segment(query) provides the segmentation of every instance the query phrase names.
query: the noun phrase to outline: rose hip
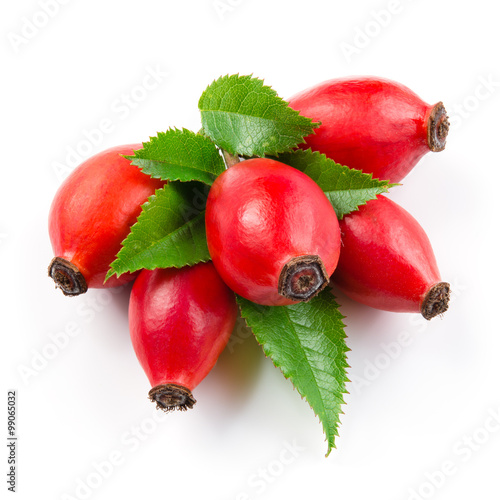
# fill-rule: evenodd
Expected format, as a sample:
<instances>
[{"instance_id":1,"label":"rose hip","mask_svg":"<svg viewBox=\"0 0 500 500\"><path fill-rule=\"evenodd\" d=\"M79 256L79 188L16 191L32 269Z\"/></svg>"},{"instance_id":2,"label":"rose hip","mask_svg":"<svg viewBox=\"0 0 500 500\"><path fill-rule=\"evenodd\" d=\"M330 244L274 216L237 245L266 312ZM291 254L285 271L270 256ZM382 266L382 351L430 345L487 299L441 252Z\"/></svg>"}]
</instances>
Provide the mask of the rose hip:
<instances>
[{"instance_id":1,"label":"rose hip","mask_svg":"<svg viewBox=\"0 0 500 500\"><path fill-rule=\"evenodd\" d=\"M115 147L97 154L84 162L73 171L57 191L49 213L49 233L55 257L49 267L49 275L66 296L74 296L86 292L88 288L99 288L119 286L132 280L137 274L126 273L118 278L114 276L104 283L105 277L110 265L121 247L121 243L126 237L141 211L141 206L155 191L163 186L164 182L152 178L144 174L121 155L132 155L134 150L142 149L142 144Z\"/></svg>"},{"instance_id":2,"label":"rose hip","mask_svg":"<svg viewBox=\"0 0 500 500\"><path fill-rule=\"evenodd\" d=\"M129 324L132 343L138 359L152 386L149 396L152 401L157 403L157 407L166 411L176 409L185 410L192 407L196 402L191 392L211 370L228 341L236 321L237 307L234 294L224 283L217 273L212 263L208 261L191 267L148 270L141 271L133 286L129 306Z\"/></svg>"},{"instance_id":3,"label":"rose hip","mask_svg":"<svg viewBox=\"0 0 500 500\"><path fill-rule=\"evenodd\" d=\"M228 169L215 180L209 192L206 211L206 228L208 248L215 267L228 286L236 293L254 302L264 305L286 305L308 300L324 288L336 266L340 250L340 235L338 222L334 209L318 185L308 176L296 169L271 159L258 158L244 161Z\"/></svg>"},{"instance_id":4,"label":"rose hip","mask_svg":"<svg viewBox=\"0 0 500 500\"><path fill-rule=\"evenodd\" d=\"M384 196L380 195L378 199L370 201L341 220L342 248L338 265L331 282L352 299L378 309L399 312L420 312L428 320L446 311L448 307L450 288L448 283L441 282L440 275L429 239L420 225L406 210Z\"/></svg>"},{"instance_id":5,"label":"rose hip","mask_svg":"<svg viewBox=\"0 0 500 500\"><path fill-rule=\"evenodd\" d=\"M339 78L327 81L303 91L292 97L289 101L290 106L305 116L321 122L321 126L311 135L306 138L306 143L299 146L304 149L310 148L314 151L319 151L338 163L373 174L377 178L398 182L405 177L423 156L430 151L438 152L444 150L449 126L445 108L441 102L434 105L427 104L408 88L391 80L368 76Z\"/></svg>"}]
</instances>

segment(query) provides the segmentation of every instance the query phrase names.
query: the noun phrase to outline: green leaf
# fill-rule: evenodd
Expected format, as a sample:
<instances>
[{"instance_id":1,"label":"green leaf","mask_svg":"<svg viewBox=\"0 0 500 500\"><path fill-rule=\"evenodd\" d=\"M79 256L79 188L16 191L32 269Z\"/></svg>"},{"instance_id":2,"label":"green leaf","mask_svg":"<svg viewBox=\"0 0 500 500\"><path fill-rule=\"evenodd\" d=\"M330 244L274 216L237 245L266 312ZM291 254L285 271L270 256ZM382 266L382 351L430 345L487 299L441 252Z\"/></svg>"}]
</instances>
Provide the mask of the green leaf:
<instances>
[{"instance_id":1,"label":"green leaf","mask_svg":"<svg viewBox=\"0 0 500 500\"><path fill-rule=\"evenodd\" d=\"M117 255L116 259L111 265L106 279L115 274L119 276L126 272L133 272L140 269L149 269L173 267L180 267L210 260L206 239L204 213L207 194L203 184L171 182L155 192L142 207L142 211L128 236L122 243L123 247Z\"/></svg>"},{"instance_id":2,"label":"green leaf","mask_svg":"<svg viewBox=\"0 0 500 500\"><path fill-rule=\"evenodd\" d=\"M347 393L345 385L348 380L346 374L347 367L346 352L349 350L345 343L343 316L338 309L338 305L330 290L327 289L312 300L289 306L261 306L237 296L242 315L262 346L265 353L293 384L301 396L306 399L315 413L321 420L328 444L327 456L335 445L335 438L338 434L339 416L342 412L340 407L344 403L343 394Z\"/></svg>"},{"instance_id":3,"label":"green leaf","mask_svg":"<svg viewBox=\"0 0 500 500\"><path fill-rule=\"evenodd\" d=\"M159 132L156 137L151 137L149 142L143 143L143 149L135 151L133 156L127 156L132 160L132 164L138 166L144 173L156 178L173 181L177 180L185 182L195 180L211 185L217 176L225 170L224 162L216 146L209 138L185 129L170 129L165 132Z\"/></svg>"},{"instance_id":4,"label":"green leaf","mask_svg":"<svg viewBox=\"0 0 500 500\"><path fill-rule=\"evenodd\" d=\"M262 80L248 76L231 75L222 77L212 83L203 93L199 101L199 106L204 131L218 146L234 155L253 156L275 155L281 152L289 151L302 142L304 137L310 135L319 124L293 110L272 88L264 85Z\"/></svg>"},{"instance_id":5,"label":"green leaf","mask_svg":"<svg viewBox=\"0 0 500 500\"><path fill-rule=\"evenodd\" d=\"M291 153L280 154L278 160L303 172L313 179L322 189L333 206L339 218L355 210L360 206L384 192L394 185L385 180L373 179L372 175L338 164L319 152L313 152L309 149L304 151L299 149Z\"/></svg>"}]
</instances>

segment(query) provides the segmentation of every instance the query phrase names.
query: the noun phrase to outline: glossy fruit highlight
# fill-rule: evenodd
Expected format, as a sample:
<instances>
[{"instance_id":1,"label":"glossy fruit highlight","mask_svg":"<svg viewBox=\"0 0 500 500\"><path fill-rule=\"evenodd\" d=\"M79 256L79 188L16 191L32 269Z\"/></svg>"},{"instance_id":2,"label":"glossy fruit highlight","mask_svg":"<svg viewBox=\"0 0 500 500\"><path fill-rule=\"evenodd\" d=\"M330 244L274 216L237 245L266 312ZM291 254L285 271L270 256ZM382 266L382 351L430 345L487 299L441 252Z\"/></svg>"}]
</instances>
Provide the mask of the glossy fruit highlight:
<instances>
[{"instance_id":1,"label":"glossy fruit highlight","mask_svg":"<svg viewBox=\"0 0 500 500\"><path fill-rule=\"evenodd\" d=\"M334 209L318 185L308 176L296 169L271 159L257 158L244 161L229 168L216 179L209 192L206 211L206 228L208 248L214 265L225 282L233 291L247 299L262 305L287 305L310 299L324 288L336 266L340 250L340 234L338 222Z\"/></svg>"},{"instance_id":2,"label":"glossy fruit highlight","mask_svg":"<svg viewBox=\"0 0 500 500\"><path fill-rule=\"evenodd\" d=\"M405 210L394 202L379 194L378 199L370 201L341 220L342 248L338 266L330 282L348 296L359 302L378 309L397 312L419 312L428 320L446 311L448 307L450 288L448 283L442 282L430 241L419 223Z\"/></svg>"},{"instance_id":3,"label":"glossy fruit highlight","mask_svg":"<svg viewBox=\"0 0 500 500\"><path fill-rule=\"evenodd\" d=\"M132 280L136 275L127 273L117 278L113 276L104 285L104 280L110 265L121 247L121 243L126 237L141 211L141 206L155 191L163 186L164 182L152 178L144 174L121 155L132 155L134 150L142 149L142 144L115 147L104 151L85 161L72 172L58 190L52 203L49 215L49 234L55 256L49 267L49 275L66 296L74 296L86 292L88 288L99 288L119 286Z\"/></svg>"},{"instance_id":4,"label":"glossy fruit highlight","mask_svg":"<svg viewBox=\"0 0 500 500\"><path fill-rule=\"evenodd\" d=\"M330 80L298 93L289 100L290 106L305 116L321 122L321 126L299 147L321 152L338 163L373 174L377 178L398 182L405 177L423 156L430 151L439 152L445 148L449 125L445 108L441 102L434 105L430 105L421 100L417 95L405 86L391 80L369 76L341 78Z\"/></svg>"},{"instance_id":5,"label":"glossy fruit highlight","mask_svg":"<svg viewBox=\"0 0 500 500\"><path fill-rule=\"evenodd\" d=\"M129 306L129 325L132 342L136 355L152 386L149 396L152 401L157 403L157 407L166 411L176 409L184 410L192 407L196 402L191 392L211 370L227 343L235 324L237 316L237 307L234 294L224 283L217 273L212 262L197 264L191 267L148 270L141 271L132 288Z\"/></svg>"}]
</instances>

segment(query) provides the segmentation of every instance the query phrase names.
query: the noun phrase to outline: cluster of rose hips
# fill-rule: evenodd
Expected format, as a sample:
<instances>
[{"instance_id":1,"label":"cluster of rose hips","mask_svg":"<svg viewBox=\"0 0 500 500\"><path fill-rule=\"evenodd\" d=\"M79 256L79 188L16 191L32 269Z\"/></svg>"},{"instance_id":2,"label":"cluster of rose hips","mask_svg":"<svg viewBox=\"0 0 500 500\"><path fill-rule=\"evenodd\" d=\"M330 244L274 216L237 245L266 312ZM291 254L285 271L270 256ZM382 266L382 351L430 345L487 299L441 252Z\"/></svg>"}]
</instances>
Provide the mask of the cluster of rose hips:
<instances>
[{"instance_id":1,"label":"cluster of rose hips","mask_svg":"<svg viewBox=\"0 0 500 500\"><path fill-rule=\"evenodd\" d=\"M104 279L146 200L165 184L143 173L125 157L142 148L140 144L111 148L85 161L67 178L55 196L50 212L49 231L55 256L48 272L65 295L73 296L86 292L87 288L116 287L134 280L129 305L130 331L134 350L151 383L150 397L161 409L191 408L195 402L191 392L213 367L231 335L238 314L235 294L265 306L283 306L308 301L330 284L361 304L389 311L420 312L427 320L444 312L448 308L449 284L442 282L428 237L415 219L398 204L381 195L339 220L333 207L319 186L303 172L270 158L254 158L236 162L215 179L207 196L205 225L210 261L181 268L144 270ZM444 150L449 125L443 104L428 105L405 86L380 78L362 77L331 80L302 92L288 100L291 107L322 125L312 134L300 148L316 150L337 162L397 184L427 152Z\"/></svg>"}]
</instances>

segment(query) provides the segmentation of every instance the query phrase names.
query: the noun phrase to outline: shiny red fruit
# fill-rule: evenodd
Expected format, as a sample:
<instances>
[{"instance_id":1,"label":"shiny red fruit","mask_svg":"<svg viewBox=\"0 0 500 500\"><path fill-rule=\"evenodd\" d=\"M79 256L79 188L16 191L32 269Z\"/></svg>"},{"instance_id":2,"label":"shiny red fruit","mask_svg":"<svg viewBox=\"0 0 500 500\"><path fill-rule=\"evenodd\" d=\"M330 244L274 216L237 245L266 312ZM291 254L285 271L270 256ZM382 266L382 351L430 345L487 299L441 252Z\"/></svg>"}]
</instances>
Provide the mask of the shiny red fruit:
<instances>
[{"instance_id":1,"label":"shiny red fruit","mask_svg":"<svg viewBox=\"0 0 500 500\"><path fill-rule=\"evenodd\" d=\"M337 263L340 250L340 235L338 222L334 209L318 185L308 176L296 169L274 160L259 158L244 161L229 168L216 179L209 192L206 210L206 228L208 248L214 265L225 282L233 291L247 299L262 305L287 305L310 299L325 287Z\"/></svg>"},{"instance_id":2,"label":"shiny red fruit","mask_svg":"<svg viewBox=\"0 0 500 500\"><path fill-rule=\"evenodd\" d=\"M152 178L144 174L121 155L132 155L134 150L142 149L142 144L115 147L104 151L88 159L75 169L59 188L52 203L49 215L49 234L55 256L49 267L49 274L65 295L76 295L86 292L88 288L101 288L118 286L130 281L137 275L126 273L118 278L114 276L105 283L103 282L111 264L141 211L141 206L155 191L163 186L164 182Z\"/></svg>"},{"instance_id":3,"label":"shiny red fruit","mask_svg":"<svg viewBox=\"0 0 500 500\"><path fill-rule=\"evenodd\" d=\"M191 408L195 402L191 392L211 370L228 341L236 321L237 307L234 294L224 283L217 273L212 263L208 262L189 267L150 270L143 270L134 283L129 304L129 325L132 342L136 355L152 386L149 396L163 410Z\"/></svg>"},{"instance_id":4,"label":"shiny red fruit","mask_svg":"<svg viewBox=\"0 0 500 500\"><path fill-rule=\"evenodd\" d=\"M448 308L450 285L441 281L435 257L429 239L420 225L406 210L384 196L380 195L378 199L369 201L357 211L345 216L340 223L342 238L342 250L337 268L332 277L332 284L354 300L378 309L399 312L420 312L427 320L445 312Z\"/></svg>"},{"instance_id":5,"label":"shiny red fruit","mask_svg":"<svg viewBox=\"0 0 500 500\"><path fill-rule=\"evenodd\" d=\"M340 78L327 81L303 91L289 99L290 106L305 116L321 122L321 126L299 147L321 152L338 163L373 174L377 178L398 182L405 177L423 156L430 151L438 152L444 149L449 126L445 108L441 102L434 105L427 104L408 88L394 81L375 77L364 76Z\"/></svg>"}]
</instances>

